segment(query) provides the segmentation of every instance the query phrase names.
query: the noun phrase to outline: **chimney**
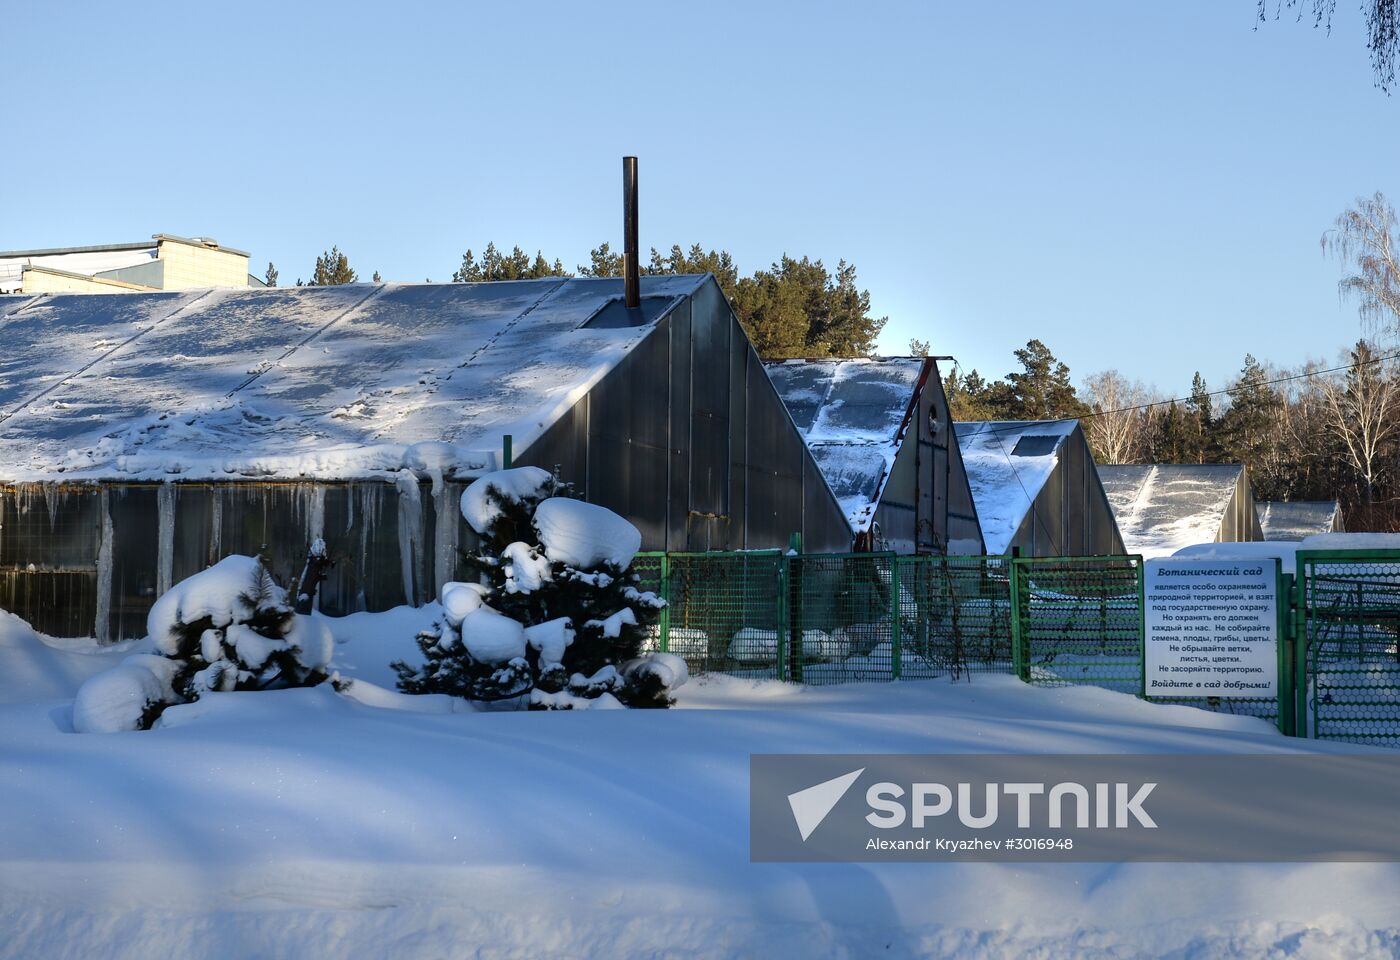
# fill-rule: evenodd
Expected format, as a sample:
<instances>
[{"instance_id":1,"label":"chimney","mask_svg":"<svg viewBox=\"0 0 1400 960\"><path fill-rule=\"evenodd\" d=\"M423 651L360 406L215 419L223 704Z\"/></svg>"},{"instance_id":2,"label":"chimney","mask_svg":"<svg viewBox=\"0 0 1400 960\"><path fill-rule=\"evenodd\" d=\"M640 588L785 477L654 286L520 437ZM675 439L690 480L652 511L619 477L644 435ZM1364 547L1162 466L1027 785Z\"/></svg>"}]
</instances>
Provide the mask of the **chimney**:
<instances>
[{"instance_id":1,"label":"chimney","mask_svg":"<svg viewBox=\"0 0 1400 960\"><path fill-rule=\"evenodd\" d=\"M624 156L623 161L624 199L624 252L625 306L630 309L638 308L640 304L639 279L638 203L637 160L636 156Z\"/></svg>"}]
</instances>

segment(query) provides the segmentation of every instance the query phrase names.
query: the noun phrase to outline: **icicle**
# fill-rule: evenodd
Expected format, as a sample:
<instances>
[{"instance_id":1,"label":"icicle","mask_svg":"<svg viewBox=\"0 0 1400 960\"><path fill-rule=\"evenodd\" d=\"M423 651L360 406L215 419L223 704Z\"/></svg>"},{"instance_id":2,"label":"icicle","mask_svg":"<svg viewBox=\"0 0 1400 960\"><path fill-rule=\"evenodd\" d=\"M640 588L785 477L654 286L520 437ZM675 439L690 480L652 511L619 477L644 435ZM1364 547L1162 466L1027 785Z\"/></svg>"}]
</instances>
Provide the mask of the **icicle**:
<instances>
[{"instance_id":1,"label":"icicle","mask_svg":"<svg viewBox=\"0 0 1400 960\"><path fill-rule=\"evenodd\" d=\"M434 548L435 552L434 587L439 596L444 585L454 579L458 556L458 537L460 526L459 496L454 493L450 484L444 482L439 484L434 494L435 530Z\"/></svg>"},{"instance_id":2,"label":"icicle","mask_svg":"<svg viewBox=\"0 0 1400 960\"><path fill-rule=\"evenodd\" d=\"M325 530L325 487L320 484L311 484L310 488L306 512L306 531L308 544L323 539Z\"/></svg>"},{"instance_id":3,"label":"icicle","mask_svg":"<svg viewBox=\"0 0 1400 960\"><path fill-rule=\"evenodd\" d=\"M45 481L40 484L48 514L48 518L51 532L55 532L61 496L59 487L55 482Z\"/></svg>"},{"instance_id":4,"label":"icicle","mask_svg":"<svg viewBox=\"0 0 1400 960\"><path fill-rule=\"evenodd\" d=\"M222 558L221 545L221 540L223 520L223 506L222 487L214 486L211 491L212 500L211 505L211 522L209 554L208 563L212 565Z\"/></svg>"},{"instance_id":5,"label":"icicle","mask_svg":"<svg viewBox=\"0 0 1400 960\"><path fill-rule=\"evenodd\" d=\"M96 561L96 589L95 636L99 644L111 642L112 634L110 619L113 570L113 526L110 509L108 488L102 487L99 496L101 519L100 539Z\"/></svg>"},{"instance_id":6,"label":"icicle","mask_svg":"<svg viewBox=\"0 0 1400 960\"><path fill-rule=\"evenodd\" d=\"M324 541L325 515L325 500L326 490L323 484L311 484L309 503L306 518L306 534L311 553L315 553L318 543L323 555L327 548ZM323 591L317 589L314 599L313 609L319 611Z\"/></svg>"},{"instance_id":7,"label":"icicle","mask_svg":"<svg viewBox=\"0 0 1400 960\"><path fill-rule=\"evenodd\" d=\"M398 473L396 480L398 492L398 535L405 602L417 606L417 595L414 587L416 563L422 544L422 505L418 478L411 470L405 469Z\"/></svg>"},{"instance_id":8,"label":"icicle","mask_svg":"<svg viewBox=\"0 0 1400 960\"><path fill-rule=\"evenodd\" d=\"M157 489L158 525L158 562L156 592L157 597L162 596L173 584L175 508L177 492L174 483L165 482Z\"/></svg>"}]
</instances>

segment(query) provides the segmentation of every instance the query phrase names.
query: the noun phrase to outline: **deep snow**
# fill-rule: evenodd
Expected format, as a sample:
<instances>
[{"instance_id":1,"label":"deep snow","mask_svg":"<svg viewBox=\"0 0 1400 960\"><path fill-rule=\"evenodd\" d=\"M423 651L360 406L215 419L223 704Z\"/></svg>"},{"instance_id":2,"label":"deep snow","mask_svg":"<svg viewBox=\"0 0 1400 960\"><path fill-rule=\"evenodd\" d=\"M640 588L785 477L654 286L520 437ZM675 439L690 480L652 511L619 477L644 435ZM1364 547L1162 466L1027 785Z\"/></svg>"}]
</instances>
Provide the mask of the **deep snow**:
<instances>
[{"instance_id":1,"label":"deep snow","mask_svg":"<svg viewBox=\"0 0 1400 960\"><path fill-rule=\"evenodd\" d=\"M747 860L747 764L753 752L1256 752L1356 749L1286 740L1261 721L1145 702L1099 689L1034 689L1006 676L801 689L772 682L703 678L678 690L680 710L523 713L459 712L448 698L406 698L361 682L345 697L329 688L217 694L168 710L157 731L99 736L69 733L72 692L84 674L110 666L132 651L76 654L80 641L51 645L0 618L0 897L0 957L288 956L401 957L736 957L958 956L1393 957L1400 951L1400 867L1393 865L988 864L752 865ZM329 621L338 639L334 663L345 673L388 686L387 660L415 653L411 632L439 612L428 608Z\"/></svg>"}]
</instances>

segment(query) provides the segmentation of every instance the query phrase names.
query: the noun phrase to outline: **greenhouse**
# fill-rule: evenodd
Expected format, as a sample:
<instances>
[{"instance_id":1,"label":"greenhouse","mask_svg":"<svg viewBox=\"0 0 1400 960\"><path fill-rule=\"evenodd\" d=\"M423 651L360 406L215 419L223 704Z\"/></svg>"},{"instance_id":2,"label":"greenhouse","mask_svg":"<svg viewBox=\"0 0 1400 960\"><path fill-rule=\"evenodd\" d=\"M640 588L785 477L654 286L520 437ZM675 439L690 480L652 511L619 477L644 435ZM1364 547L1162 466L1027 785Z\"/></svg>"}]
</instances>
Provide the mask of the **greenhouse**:
<instances>
[{"instance_id":1,"label":"greenhouse","mask_svg":"<svg viewBox=\"0 0 1400 960\"><path fill-rule=\"evenodd\" d=\"M457 571L458 549L472 542L456 503L471 478L508 462L552 469L584 498L619 511L641 529L645 549L691 550L781 548L798 532L812 551L849 548L848 523L712 276L644 277L638 307L625 306L621 279L564 279L468 284L381 285L0 297L0 325L8 347L0 363L0 604L51 635L115 639L143 634L145 611L163 590L225 554L262 552L283 583L297 576L312 540L324 539L337 563L322 590L321 609L338 614L426 601Z\"/></svg>"},{"instance_id":2,"label":"greenhouse","mask_svg":"<svg viewBox=\"0 0 1400 960\"><path fill-rule=\"evenodd\" d=\"M767 371L846 515L854 540L866 547L900 552L974 555L983 553L982 539L966 475L951 424L936 361L931 358L905 358L794 360L768 362Z\"/></svg>"},{"instance_id":3,"label":"greenhouse","mask_svg":"<svg viewBox=\"0 0 1400 960\"><path fill-rule=\"evenodd\" d=\"M1128 552L1150 558L1170 555L1185 546L1202 543L1259 541L1263 539L1247 471L1241 464L1134 464L1099 466L1099 473L1115 514Z\"/></svg>"},{"instance_id":4,"label":"greenhouse","mask_svg":"<svg viewBox=\"0 0 1400 960\"><path fill-rule=\"evenodd\" d=\"M1340 503L1335 500L1322 501L1256 501L1256 508L1263 539L1267 541L1299 541L1311 535L1345 531Z\"/></svg>"},{"instance_id":5,"label":"greenhouse","mask_svg":"<svg viewBox=\"0 0 1400 960\"><path fill-rule=\"evenodd\" d=\"M1037 557L1122 555L1125 548L1082 430L1077 420L964 422L956 424L956 433L988 554L1006 554L1017 548L1023 555Z\"/></svg>"}]
</instances>

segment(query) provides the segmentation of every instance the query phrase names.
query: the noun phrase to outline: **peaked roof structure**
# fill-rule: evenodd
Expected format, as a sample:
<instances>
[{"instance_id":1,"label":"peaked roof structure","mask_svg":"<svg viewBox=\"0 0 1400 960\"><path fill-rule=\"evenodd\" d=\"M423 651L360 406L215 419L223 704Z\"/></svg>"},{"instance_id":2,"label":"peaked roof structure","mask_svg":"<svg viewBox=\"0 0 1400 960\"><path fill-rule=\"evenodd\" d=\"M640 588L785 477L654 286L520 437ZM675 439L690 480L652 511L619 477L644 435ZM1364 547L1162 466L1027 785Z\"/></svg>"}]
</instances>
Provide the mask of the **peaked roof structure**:
<instances>
[{"instance_id":1,"label":"peaked roof structure","mask_svg":"<svg viewBox=\"0 0 1400 960\"><path fill-rule=\"evenodd\" d=\"M658 320L705 284L707 276L644 277L640 314L621 307L622 280L576 278L470 284L396 284L264 289L225 289L109 295L0 296L0 333L8 347L0 357L0 483L63 480L341 479L385 476L407 467L423 475L466 477L494 467L504 434L521 450L564 413L653 330Z\"/></svg>"},{"instance_id":2,"label":"peaked roof structure","mask_svg":"<svg viewBox=\"0 0 1400 960\"><path fill-rule=\"evenodd\" d=\"M1256 507L1263 537L1265 541L1299 541L1309 536L1342 531L1341 506L1337 500L1323 501L1257 501Z\"/></svg>"},{"instance_id":3,"label":"peaked roof structure","mask_svg":"<svg viewBox=\"0 0 1400 960\"><path fill-rule=\"evenodd\" d=\"M1137 464L1099 466L1100 477L1116 516L1128 552L1149 557L1169 556L1187 545L1215 542L1253 541L1262 539L1245 468L1237 464Z\"/></svg>"},{"instance_id":4,"label":"peaked roof structure","mask_svg":"<svg viewBox=\"0 0 1400 960\"><path fill-rule=\"evenodd\" d=\"M1075 420L1054 421L1004 421L964 422L956 424L957 436L988 554L1005 554L1022 528L1038 496L1058 465L1060 450L1079 425Z\"/></svg>"},{"instance_id":5,"label":"peaked roof structure","mask_svg":"<svg viewBox=\"0 0 1400 960\"><path fill-rule=\"evenodd\" d=\"M900 447L923 375L924 365L922 358L799 360L774 361L765 364L768 374L855 532L868 531Z\"/></svg>"},{"instance_id":6,"label":"peaked roof structure","mask_svg":"<svg viewBox=\"0 0 1400 960\"><path fill-rule=\"evenodd\" d=\"M973 505L935 359L927 357L777 360L765 364L766 372L841 507L858 548L913 553L982 554L983 546Z\"/></svg>"}]
</instances>

